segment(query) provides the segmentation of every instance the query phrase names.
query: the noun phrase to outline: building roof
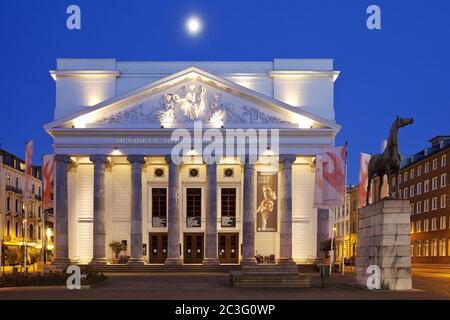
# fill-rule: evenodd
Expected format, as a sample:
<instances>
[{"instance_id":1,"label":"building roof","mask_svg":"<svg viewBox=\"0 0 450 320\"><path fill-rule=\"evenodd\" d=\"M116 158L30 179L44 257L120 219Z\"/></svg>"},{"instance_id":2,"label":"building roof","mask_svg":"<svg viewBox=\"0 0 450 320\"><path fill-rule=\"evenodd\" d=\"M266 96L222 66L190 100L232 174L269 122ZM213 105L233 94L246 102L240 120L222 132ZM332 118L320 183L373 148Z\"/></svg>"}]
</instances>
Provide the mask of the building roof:
<instances>
[{"instance_id":1,"label":"building roof","mask_svg":"<svg viewBox=\"0 0 450 320\"><path fill-rule=\"evenodd\" d=\"M441 136L436 136L429 140L431 143L431 147L425 148L418 152L412 155L405 157L402 161L401 165L401 169L403 169L420 161L430 157L439 152L450 147L450 135L439 135Z\"/></svg>"},{"instance_id":2,"label":"building roof","mask_svg":"<svg viewBox=\"0 0 450 320\"><path fill-rule=\"evenodd\" d=\"M2 160L3 164L17 170L24 172L24 167L25 161L19 157L5 150L0 148L0 156L2 156ZM33 166L32 174L34 178L41 179L41 166Z\"/></svg>"}]
</instances>

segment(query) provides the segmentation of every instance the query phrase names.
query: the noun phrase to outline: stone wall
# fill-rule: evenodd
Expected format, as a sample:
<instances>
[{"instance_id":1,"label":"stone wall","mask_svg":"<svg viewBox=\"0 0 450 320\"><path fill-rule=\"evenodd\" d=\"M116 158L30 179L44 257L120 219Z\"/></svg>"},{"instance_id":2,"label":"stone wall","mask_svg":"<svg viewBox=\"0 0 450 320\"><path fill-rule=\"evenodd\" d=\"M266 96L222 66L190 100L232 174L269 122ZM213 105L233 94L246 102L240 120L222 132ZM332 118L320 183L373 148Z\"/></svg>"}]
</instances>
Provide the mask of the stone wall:
<instances>
[{"instance_id":1,"label":"stone wall","mask_svg":"<svg viewBox=\"0 0 450 320\"><path fill-rule=\"evenodd\" d=\"M410 202L407 200L382 200L365 207L360 210L358 233L356 264L356 279L357 283L366 286L368 277L372 275L367 273L367 268L371 265L375 265L379 267L381 271L381 289L396 290L412 290L411 273L410 240Z\"/></svg>"}]
</instances>

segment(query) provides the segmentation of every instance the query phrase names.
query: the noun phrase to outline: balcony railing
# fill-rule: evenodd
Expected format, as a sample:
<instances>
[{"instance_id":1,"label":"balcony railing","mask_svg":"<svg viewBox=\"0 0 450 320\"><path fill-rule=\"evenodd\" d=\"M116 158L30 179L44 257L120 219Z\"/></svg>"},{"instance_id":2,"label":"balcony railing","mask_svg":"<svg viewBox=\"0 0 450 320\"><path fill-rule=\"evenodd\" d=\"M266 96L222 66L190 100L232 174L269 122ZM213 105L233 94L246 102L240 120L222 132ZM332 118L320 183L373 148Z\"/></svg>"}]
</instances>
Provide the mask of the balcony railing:
<instances>
[{"instance_id":1,"label":"balcony railing","mask_svg":"<svg viewBox=\"0 0 450 320\"><path fill-rule=\"evenodd\" d=\"M15 192L13 193L23 194L23 193L22 189L14 187L15 186L10 185L6 185L6 188L5 186L6 191Z\"/></svg>"}]
</instances>

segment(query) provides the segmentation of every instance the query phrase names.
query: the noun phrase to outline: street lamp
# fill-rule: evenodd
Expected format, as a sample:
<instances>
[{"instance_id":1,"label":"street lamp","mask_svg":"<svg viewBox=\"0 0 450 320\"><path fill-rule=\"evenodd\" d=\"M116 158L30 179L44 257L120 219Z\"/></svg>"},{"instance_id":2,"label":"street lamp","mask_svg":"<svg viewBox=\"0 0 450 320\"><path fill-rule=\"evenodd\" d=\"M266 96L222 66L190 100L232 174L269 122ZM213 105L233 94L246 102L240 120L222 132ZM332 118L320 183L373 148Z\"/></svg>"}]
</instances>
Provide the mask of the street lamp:
<instances>
[{"instance_id":1,"label":"street lamp","mask_svg":"<svg viewBox=\"0 0 450 320\"><path fill-rule=\"evenodd\" d=\"M27 252L26 235L27 231L26 227L27 219L24 219L23 222L23 233L24 251L24 272L27 273Z\"/></svg>"},{"instance_id":2,"label":"street lamp","mask_svg":"<svg viewBox=\"0 0 450 320\"><path fill-rule=\"evenodd\" d=\"M332 272L332 268L334 263L334 250L333 248L334 244L334 240L336 229L337 228L333 225L332 231L333 230L331 239L330 254L330 261L329 272L330 276Z\"/></svg>"}]
</instances>

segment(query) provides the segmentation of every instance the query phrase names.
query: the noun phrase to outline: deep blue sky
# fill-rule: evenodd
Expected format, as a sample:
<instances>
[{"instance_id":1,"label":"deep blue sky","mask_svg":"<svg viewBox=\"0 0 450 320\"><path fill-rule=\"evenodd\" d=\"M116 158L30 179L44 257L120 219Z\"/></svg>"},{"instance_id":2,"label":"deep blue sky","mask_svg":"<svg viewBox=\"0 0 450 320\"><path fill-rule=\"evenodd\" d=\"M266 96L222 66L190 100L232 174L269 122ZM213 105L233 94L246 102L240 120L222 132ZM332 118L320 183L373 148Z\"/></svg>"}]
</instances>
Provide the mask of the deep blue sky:
<instances>
[{"instance_id":1,"label":"deep blue sky","mask_svg":"<svg viewBox=\"0 0 450 320\"><path fill-rule=\"evenodd\" d=\"M27 1L0 1L0 55L1 59L0 86L0 142L4 148L23 157L25 140L35 139L35 162L40 162L40 154L51 152L51 140L41 126L52 120L55 101L55 85L48 72L56 66L55 58L116 58L120 60L271 60L275 58L335 58L335 69L343 71L335 86L335 106L338 122L344 126L338 137L338 144L349 141L349 182L354 184L357 180L360 152L377 153L389 127L396 115L415 118L417 123L400 131L401 150L403 154L414 153L427 145L430 137L441 134L450 134L450 1L444 0L429 1L333 0L259 1L235 0L220 1L120 0L53 0ZM69 31L66 27L66 8L71 4L80 5L82 12L82 31ZM382 11L382 31L369 31L366 27L366 8L371 4L378 4ZM203 19L204 27L203 33L195 38L187 36L183 29L186 17L194 13Z\"/></svg>"}]
</instances>

